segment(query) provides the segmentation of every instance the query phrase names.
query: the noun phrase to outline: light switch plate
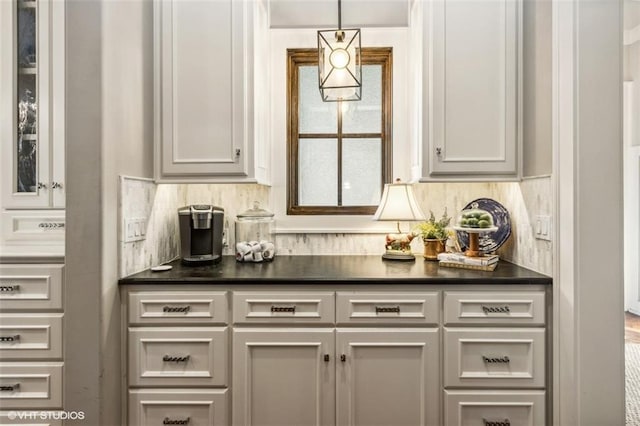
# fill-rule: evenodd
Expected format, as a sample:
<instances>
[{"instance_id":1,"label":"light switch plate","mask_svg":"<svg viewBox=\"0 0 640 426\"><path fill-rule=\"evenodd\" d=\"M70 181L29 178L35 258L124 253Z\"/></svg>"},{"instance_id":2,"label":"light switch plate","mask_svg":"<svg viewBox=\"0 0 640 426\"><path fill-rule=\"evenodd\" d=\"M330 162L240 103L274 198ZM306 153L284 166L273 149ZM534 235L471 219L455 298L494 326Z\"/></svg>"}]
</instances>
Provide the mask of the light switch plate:
<instances>
[{"instance_id":1,"label":"light switch plate","mask_svg":"<svg viewBox=\"0 0 640 426\"><path fill-rule=\"evenodd\" d=\"M542 240L551 241L552 239L552 221L550 215L536 215L534 219L533 228L535 237Z\"/></svg>"},{"instance_id":2,"label":"light switch plate","mask_svg":"<svg viewBox=\"0 0 640 426\"><path fill-rule=\"evenodd\" d=\"M146 218L133 218L129 219L125 219L125 238L124 242L133 242L143 240L146 238L146 232L147 222Z\"/></svg>"}]
</instances>

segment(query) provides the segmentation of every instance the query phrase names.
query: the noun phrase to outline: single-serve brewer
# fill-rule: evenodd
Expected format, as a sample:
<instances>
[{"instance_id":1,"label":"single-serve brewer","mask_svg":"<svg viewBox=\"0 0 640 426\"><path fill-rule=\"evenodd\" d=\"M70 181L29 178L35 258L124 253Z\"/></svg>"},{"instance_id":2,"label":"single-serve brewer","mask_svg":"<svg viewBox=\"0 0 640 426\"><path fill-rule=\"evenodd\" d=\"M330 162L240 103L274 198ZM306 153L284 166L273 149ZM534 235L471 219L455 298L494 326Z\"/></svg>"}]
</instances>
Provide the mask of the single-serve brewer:
<instances>
[{"instance_id":1,"label":"single-serve brewer","mask_svg":"<svg viewBox=\"0 0 640 426\"><path fill-rule=\"evenodd\" d=\"M224 209L213 205L191 205L183 207L178 210L181 245L181 255L183 263L189 265L198 265L210 263L215 263L221 260L223 239Z\"/></svg>"}]
</instances>

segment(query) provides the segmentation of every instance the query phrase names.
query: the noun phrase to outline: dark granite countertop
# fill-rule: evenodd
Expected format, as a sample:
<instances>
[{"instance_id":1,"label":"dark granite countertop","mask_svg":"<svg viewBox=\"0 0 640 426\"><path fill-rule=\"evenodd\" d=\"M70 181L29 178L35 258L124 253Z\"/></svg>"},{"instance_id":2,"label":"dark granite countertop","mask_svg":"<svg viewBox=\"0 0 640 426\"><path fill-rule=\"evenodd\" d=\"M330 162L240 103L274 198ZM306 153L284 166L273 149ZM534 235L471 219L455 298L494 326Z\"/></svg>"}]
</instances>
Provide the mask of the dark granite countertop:
<instances>
[{"instance_id":1,"label":"dark granite countertop","mask_svg":"<svg viewBox=\"0 0 640 426\"><path fill-rule=\"evenodd\" d=\"M165 272L152 272L148 270L121 279L118 284L286 284L320 284L324 283L359 284L385 283L414 284L537 284L549 285L553 280L549 277L505 261L500 261L496 269L491 272L439 267L437 262L425 261L418 256L415 262L385 261L379 256L277 256L272 263L238 263L233 256L225 256L219 264L207 266L183 266L179 260L171 262L173 269Z\"/></svg>"}]
</instances>

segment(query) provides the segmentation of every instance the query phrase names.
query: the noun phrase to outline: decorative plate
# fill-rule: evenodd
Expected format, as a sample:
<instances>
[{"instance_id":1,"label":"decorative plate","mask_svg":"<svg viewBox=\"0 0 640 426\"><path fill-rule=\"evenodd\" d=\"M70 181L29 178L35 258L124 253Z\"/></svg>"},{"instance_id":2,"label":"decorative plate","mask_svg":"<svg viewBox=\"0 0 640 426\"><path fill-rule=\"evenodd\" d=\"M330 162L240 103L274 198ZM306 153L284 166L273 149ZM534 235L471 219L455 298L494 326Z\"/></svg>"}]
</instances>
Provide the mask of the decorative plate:
<instances>
[{"instance_id":1,"label":"decorative plate","mask_svg":"<svg viewBox=\"0 0 640 426\"><path fill-rule=\"evenodd\" d=\"M509 214L506 208L501 204L493 199L485 198L479 198L468 203L463 209L470 209L474 203L477 203L477 207L488 212L492 215L495 227L498 229L494 232L481 233L479 237L479 249L486 254L494 252L506 242L511 234L511 223ZM467 249L469 242L469 238L466 231L461 231L459 227L456 231L458 240L463 250Z\"/></svg>"}]
</instances>

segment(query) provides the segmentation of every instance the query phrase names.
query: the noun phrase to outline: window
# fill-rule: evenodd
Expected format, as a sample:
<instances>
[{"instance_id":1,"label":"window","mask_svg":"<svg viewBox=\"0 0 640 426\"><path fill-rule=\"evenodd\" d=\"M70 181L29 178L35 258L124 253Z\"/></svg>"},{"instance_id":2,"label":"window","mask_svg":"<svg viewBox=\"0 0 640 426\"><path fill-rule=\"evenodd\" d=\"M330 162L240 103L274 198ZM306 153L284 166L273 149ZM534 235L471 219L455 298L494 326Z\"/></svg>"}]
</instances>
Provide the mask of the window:
<instances>
[{"instance_id":1,"label":"window","mask_svg":"<svg viewBox=\"0 0 640 426\"><path fill-rule=\"evenodd\" d=\"M362 48L362 100L355 102L322 102L318 87L317 49L288 49L288 76L287 115L288 128L287 215L368 215L374 213L380 198L384 184L391 181L392 155L392 98L391 94L392 48Z\"/></svg>"}]
</instances>

